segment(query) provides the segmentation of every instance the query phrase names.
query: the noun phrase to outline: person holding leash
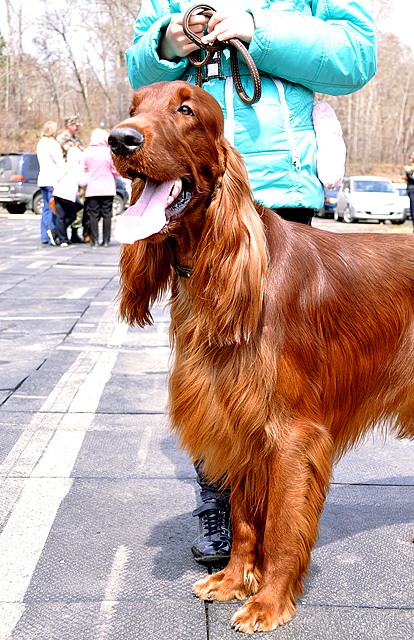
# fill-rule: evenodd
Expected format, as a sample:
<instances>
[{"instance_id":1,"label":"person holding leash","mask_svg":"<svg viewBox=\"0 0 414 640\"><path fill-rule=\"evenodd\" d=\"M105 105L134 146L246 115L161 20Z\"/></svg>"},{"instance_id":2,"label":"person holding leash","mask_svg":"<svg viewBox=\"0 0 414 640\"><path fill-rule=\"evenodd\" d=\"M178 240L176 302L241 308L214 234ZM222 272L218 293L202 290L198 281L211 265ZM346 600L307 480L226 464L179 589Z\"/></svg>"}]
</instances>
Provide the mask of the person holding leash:
<instances>
[{"instance_id":1,"label":"person holding leash","mask_svg":"<svg viewBox=\"0 0 414 640\"><path fill-rule=\"evenodd\" d=\"M228 49L224 49L214 54L202 71L202 87L219 102L225 116L225 135L242 155L247 167L254 197L286 219L310 225L315 211L323 206L323 187L317 172L317 142L312 118L315 92L333 95L349 94L362 88L376 73L376 39L374 23L367 0L242 0L214 1L214 11L211 16L195 11L186 24L196 38L188 38L182 25L185 12L196 3L188 0L144 0L134 27L135 36L133 44L126 53L130 83L133 89L161 81L185 80L195 84L196 72L188 57L200 48L197 39L202 47L236 38L244 43L259 72L261 84L261 99L253 104L246 104L236 91ZM202 472L202 464L196 467L201 493L201 505L193 512L199 519L198 534L191 551L198 563L207 564L228 560L231 549L231 536L229 490L208 482ZM244 91L251 97L254 89L253 76L240 54L237 61Z\"/></svg>"}]
</instances>

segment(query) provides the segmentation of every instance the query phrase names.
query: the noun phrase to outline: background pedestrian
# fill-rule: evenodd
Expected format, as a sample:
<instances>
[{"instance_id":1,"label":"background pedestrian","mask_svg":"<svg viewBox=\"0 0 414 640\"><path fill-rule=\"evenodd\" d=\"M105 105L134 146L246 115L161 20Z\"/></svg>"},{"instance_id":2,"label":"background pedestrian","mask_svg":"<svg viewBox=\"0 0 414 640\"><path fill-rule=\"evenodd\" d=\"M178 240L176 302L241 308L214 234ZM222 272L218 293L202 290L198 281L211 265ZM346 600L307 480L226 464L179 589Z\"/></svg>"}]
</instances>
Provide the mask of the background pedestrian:
<instances>
[{"instance_id":1,"label":"background pedestrian","mask_svg":"<svg viewBox=\"0 0 414 640\"><path fill-rule=\"evenodd\" d=\"M99 247L99 219L103 219L103 238L101 246L108 248L111 236L111 226L113 199L116 193L116 178L118 174L113 163L110 149L108 145L108 132L98 128L92 132L90 145L84 151L82 162L84 171L88 172L88 182L85 194L85 202L89 218L91 238L91 247Z\"/></svg>"},{"instance_id":2,"label":"background pedestrian","mask_svg":"<svg viewBox=\"0 0 414 640\"><path fill-rule=\"evenodd\" d=\"M65 161L67 158L68 150L72 147L76 147L82 151L83 151L84 147L78 133L81 124L77 115L72 115L65 118L65 129L57 138L61 145L63 154ZM83 225L83 235L86 236L89 228L86 208L77 210L75 219L71 225L71 241L74 243L82 243L85 241L79 234L79 230ZM79 191L79 198L83 203L85 192L82 187Z\"/></svg>"},{"instance_id":3,"label":"background pedestrian","mask_svg":"<svg viewBox=\"0 0 414 640\"><path fill-rule=\"evenodd\" d=\"M63 156L60 144L57 140L57 123L52 121L47 121L43 128L41 137L37 145L36 151L39 164L39 171L37 183L40 188L43 200L43 205L41 221L41 240L43 244L51 244L47 231L55 227L55 216L49 204L52 196L53 187L57 181L64 164Z\"/></svg>"},{"instance_id":4,"label":"background pedestrian","mask_svg":"<svg viewBox=\"0 0 414 640\"><path fill-rule=\"evenodd\" d=\"M55 203L56 215L56 222L54 228L48 231L48 235L52 243L56 246L67 246L73 242L67 236L67 228L75 219L77 211L83 208L82 204L77 198L79 185L86 185L87 178L81 166L82 152L79 148L74 146L68 149L67 158L63 171L53 190L53 195Z\"/></svg>"},{"instance_id":5,"label":"background pedestrian","mask_svg":"<svg viewBox=\"0 0 414 640\"><path fill-rule=\"evenodd\" d=\"M64 159L66 160L68 151L70 147L76 147L83 151L84 147L78 135L78 132L80 124L79 118L76 114L65 118L65 130L56 137L61 146L63 154Z\"/></svg>"}]
</instances>

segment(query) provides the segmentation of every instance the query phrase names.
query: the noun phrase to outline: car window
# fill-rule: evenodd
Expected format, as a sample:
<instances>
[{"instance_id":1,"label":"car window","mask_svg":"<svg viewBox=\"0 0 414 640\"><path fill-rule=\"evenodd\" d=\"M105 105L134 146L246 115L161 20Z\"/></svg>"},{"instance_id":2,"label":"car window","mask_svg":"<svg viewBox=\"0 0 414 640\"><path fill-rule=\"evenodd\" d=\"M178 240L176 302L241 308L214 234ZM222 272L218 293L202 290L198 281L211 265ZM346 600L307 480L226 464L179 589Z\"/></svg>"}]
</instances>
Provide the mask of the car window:
<instances>
[{"instance_id":1,"label":"car window","mask_svg":"<svg viewBox=\"0 0 414 640\"><path fill-rule=\"evenodd\" d=\"M1 170L6 171L11 170L12 166L10 158L11 157L5 156L4 157L0 157L0 172Z\"/></svg>"},{"instance_id":2,"label":"car window","mask_svg":"<svg viewBox=\"0 0 414 640\"><path fill-rule=\"evenodd\" d=\"M28 171L31 172L38 172L39 170L39 165L37 155L32 155L28 157Z\"/></svg>"},{"instance_id":3,"label":"car window","mask_svg":"<svg viewBox=\"0 0 414 640\"><path fill-rule=\"evenodd\" d=\"M36 154L24 154L23 158L22 167L22 172L25 177L25 181L36 181L39 171L39 165L38 160Z\"/></svg>"},{"instance_id":4,"label":"car window","mask_svg":"<svg viewBox=\"0 0 414 640\"><path fill-rule=\"evenodd\" d=\"M21 158L21 154L7 154L0 156L0 179L3 183L9 181L11 175L18 172L19 164Z\"/></svg>"},{"instance_id":5,"label":"car window","mask_svg":"<svg viewBox=\"0 0 414 640\"><path fill-rule=\"evenodd\" d=\"M393 193L394 191L392 184L385 181L373 180L355 180L353 185L355 192L372 192Z\"/></svg>"}]
</instances>

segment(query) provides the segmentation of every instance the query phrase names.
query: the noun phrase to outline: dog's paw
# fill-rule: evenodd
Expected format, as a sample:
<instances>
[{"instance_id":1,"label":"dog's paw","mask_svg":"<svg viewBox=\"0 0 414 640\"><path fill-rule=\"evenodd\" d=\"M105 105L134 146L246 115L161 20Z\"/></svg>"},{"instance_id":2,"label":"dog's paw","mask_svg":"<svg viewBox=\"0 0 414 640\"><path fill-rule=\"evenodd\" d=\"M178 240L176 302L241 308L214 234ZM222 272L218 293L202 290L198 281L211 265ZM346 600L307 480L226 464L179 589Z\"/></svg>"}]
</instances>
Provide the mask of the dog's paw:
<instances>
[{"instance_id":1,"label":"dog's paw","mask_svg":"<svg viewBox=\"0 0 414 640\"><path fill-rule=\"evenodd\" d=\"M212 600L227 601L235 599L240 600L246 599L252 592L245 586L244 582L239 583L225 573L225 569L215 574L210 575L196 582L193 586L192 590L193 594L204 600Z\"/></svg>"},{"instance_id":2,"label":"dog's paw","mask_svg":"<svg viewBox=\"0 0 414 640\"><path fill-rule=\"evenodd\" d=\"M291 620L295 612L294 604L281 607L275 602L270 602L261 600L260 596L252 596L241 608L236 611L231 620L231 626L236 630L250 634L261 631L263 632L273 630Z\"/></svg>"}]
</instances>

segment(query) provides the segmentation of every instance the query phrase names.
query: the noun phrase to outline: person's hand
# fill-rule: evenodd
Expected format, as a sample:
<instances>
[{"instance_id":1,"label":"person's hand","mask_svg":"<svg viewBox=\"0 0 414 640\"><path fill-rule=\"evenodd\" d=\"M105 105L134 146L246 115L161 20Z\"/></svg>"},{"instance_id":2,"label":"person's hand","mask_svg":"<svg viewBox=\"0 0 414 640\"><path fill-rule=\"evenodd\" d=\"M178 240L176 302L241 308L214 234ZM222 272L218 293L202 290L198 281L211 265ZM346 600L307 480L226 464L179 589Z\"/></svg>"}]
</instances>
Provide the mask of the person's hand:
<instances>
[{"instance_id":1,"label":"person's hand","mask_svg":"<svg viewBox=\"0 0 414 640\"><path fill-rule=\"evenodd\" d=\"M223 12L217 11L210 19L208 25L208 34L201 38L203 44L209 44L215 40L222 41L228 40L232 38L237 38L245 42L250 43L255 31L255 25L253 17L250 13L241 11L235 12Z\"/></svg>"},{"instance_id":2,"label":"person's hand","mask_svg":"<svg viewBox=\"0 0 414 640\"><path fill-rule=\"evenodd\" d=\"M185 57L190 53L200 48L185 36L183 29L182 24L184 14L172 14L171 20L166 30L161 38L159 48L159 55L161 59L166 59L172 61L177 58L181 58ZM208 22L208 18L201 15L194 15L190 17L189 25L192 31L201 38Z\"/></svg>"}]
</instances>

